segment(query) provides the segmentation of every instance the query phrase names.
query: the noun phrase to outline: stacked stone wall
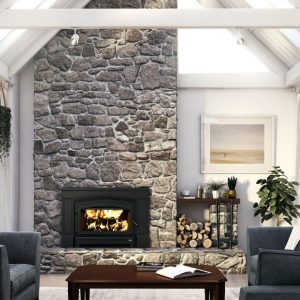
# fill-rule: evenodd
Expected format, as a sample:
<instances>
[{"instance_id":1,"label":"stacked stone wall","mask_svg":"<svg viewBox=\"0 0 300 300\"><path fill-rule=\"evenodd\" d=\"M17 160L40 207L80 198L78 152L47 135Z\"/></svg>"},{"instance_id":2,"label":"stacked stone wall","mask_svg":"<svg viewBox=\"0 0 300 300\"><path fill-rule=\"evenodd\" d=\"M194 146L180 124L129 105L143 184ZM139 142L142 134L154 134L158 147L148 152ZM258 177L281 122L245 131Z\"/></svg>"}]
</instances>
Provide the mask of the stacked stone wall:
<instances>
[{"instance_id":1,"label":"stacked stone wall","mask_svg":"<svg viewBox=\"0 0 300 300\"><path fill-rule=\"evenodd\" d=\"M107 30L79 30L80 37L78 46L70 46L71 30L62 30L35 56L34 132L35 136L34 146L35 214L35 229L42 233L42 244L48 248L61 246L61 206L60 191L67 187L133 187L148 186L152 188L150 231L152 247L174 247L176 236L176 111L177 90L176 77L177 71L176 30L141 30L135 29L121 30L117 29ZM176 7L176 1L167 0L161 1L119 1L93 1L87 8L162 7Z\"/></svg>"}]
</instances>

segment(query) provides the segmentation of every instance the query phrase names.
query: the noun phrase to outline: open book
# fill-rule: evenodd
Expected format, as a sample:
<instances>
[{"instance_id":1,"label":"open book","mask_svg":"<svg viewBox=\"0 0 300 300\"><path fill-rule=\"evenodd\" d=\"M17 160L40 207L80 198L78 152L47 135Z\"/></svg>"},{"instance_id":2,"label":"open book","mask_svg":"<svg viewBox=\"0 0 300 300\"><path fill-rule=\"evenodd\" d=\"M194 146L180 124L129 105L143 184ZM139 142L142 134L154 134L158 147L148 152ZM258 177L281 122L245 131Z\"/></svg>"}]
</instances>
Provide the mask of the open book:
<instances>
[{"instance_id":1,"label":"open book","mask_svg":"<svg viewBox=\"0 0 300 300\"><path fill-rule=\"evenodd\" d=\"M167 277L172 279L188 277L211 274L212 273L201 269L193 268L188 266L182 265L177 265L176 267L170 266L157 271L156 274Z\"/></svg>"}]
</instances>

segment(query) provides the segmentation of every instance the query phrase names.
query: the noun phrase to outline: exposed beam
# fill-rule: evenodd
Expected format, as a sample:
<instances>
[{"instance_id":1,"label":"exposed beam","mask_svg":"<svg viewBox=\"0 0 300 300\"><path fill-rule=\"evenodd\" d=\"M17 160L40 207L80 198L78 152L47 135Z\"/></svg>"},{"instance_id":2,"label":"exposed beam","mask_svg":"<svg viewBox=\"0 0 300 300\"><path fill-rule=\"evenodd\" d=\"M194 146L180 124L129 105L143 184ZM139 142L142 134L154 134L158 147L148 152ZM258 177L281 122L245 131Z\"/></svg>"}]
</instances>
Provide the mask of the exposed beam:
<instances>
[{"instance_id":1,"label":"exposed beam","mask_svg":"<svg viewBox=\"0 0 300 300\"><path fill-rule=\"evenodd\" d=\"M178 74L178 78L177 83L178 88L286 88L285 83L283 78L276 74L270 73L261 74L251 73L247 73L243 74L239 73L235 74L230 73L228 74Z\"/></svg>"},{"instance_id":2,"label":"exposed beam","mask_svg":"<svg viewBox=\"0 0 300 300\"><path fill-rule=\"evenodd\" d=\"M8 72L10 77L14 75L21 70L32 57L60 31L57 29L47 30L47 31L39 29L34 29L30 34L30 36L27 32L28 39L23 45L22 53L17 56L12 63L9 64L9 68ZM56 7L74 7L74 9L79 8L85 7L91 0L69 0L61 1L54 6ZM20 45L16 45L16 48L20 48Z\"/></svg>"},{"instance_id":3,"label":"exposed beam","mask_svg":"<svg viewBox=\"0 0 300 300\"><path fill-rule=\"evenodd\" d=\"M4 63L0 61L0 78L4 79L5 80L9 81L8 70L8 66L4 64Z\"/></svg>"},{"instance_id":4,"label":"exposed beam","mask_svg":"<svg viewBox=\"0 0 300 300\"><path fill-rule=\"evenodd\" d=\"M286 85L292 87L300 87L300 62L299 62L287 72L286 77Z\"/></svg>"},{"instance_id":5,"label":"exposed beam","mask_svg":"<svg viewBox=\"0 0 300 300\"><path fill-rule=\"evenodd\" d=\"M201 9L197 10L189 9L106 9L65 9L29 10L31 9L21 10L9 9L0 12L0 28L55 28L57 29L68 28L145 28L149 29L156 28L230 28L234 27L261 28L285 28L300 27L300 10L296 9Z\"/></svg>"}]
</instances>

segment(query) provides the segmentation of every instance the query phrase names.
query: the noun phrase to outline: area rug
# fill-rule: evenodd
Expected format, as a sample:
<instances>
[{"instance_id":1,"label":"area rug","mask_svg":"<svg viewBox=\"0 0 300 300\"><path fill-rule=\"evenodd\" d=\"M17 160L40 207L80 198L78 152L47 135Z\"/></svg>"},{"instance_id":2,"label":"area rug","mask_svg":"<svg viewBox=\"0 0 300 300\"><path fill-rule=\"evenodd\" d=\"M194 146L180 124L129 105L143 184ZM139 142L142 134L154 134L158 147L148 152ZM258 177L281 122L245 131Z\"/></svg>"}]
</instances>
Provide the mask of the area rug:
<instances>
[{"instance_id":1,"label":"area rug","mask_svg":"<svg viewBox=\"0 0 300 300\"><path fill-rule=\"evenodd\" d=\"M91 290L91 300L148 300L180 300L184 299L195 300L204 300L204 290L190 289L179 289L181 290L175 289L101 289L97 290L93 289L95 290ZM67 288L45 287L40 288L40 300L61 300L68 299ZM239 288L226 288L226 300L239 300Z\"/></svg>"}]
</instances>

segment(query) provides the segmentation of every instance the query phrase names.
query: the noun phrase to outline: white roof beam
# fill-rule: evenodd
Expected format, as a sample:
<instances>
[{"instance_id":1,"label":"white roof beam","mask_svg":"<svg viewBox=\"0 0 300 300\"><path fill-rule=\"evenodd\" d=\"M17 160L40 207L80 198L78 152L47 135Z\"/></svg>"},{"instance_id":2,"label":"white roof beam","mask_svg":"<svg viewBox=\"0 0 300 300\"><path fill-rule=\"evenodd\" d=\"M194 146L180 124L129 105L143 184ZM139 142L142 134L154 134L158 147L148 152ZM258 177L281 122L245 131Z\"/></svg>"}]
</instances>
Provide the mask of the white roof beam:
<instances>
[{"instance_id":1,"label":"white roof beam","mask_svg":"<svg viewBox=\"0 0 300 300\"><path fill-rule=\"evenodd\" d=\"M284 78L276 74L272 73L238 73L210 74L204 73L202 74L178 74L178 78L177 83L178 88L286 88Z\"/></svg>"},{"instance_id":2,"label":"white roof beam","mask_svg":"<svg viewBox=\"0 0 300 300\"><path fill-rule=\"evenodd\" d=\"M1 61L0 62L0 78L1 78L5 80L9 81L8 70L8 66Z\"/></svg>"},{"instance_id":3,"label":"white roof beam","mask_svg":"<svg viewBox=\"0 0 300 300\"><path fill-rule=\"evenodd\" d=\"M74 28L144 28L148 29L157 28L230 28L235 27L258 28L287 28L300 27L300 10L296 9L201 9L197 10L189 9L98 9L55 9L37 10L25 9L27 10L11 9L0 11L0 28L45 28L61 29Z\"/></svg>"},{"instance_id":4,"label":"white roof beam","mask_svg":"<svg viewBox=\"0 0 300 300\"><path fill-rule=\"evenodd\" d=\"M25 43L21 54L19 54L15 60L9 66L8 73L10 77L14 75L23 68L30 59L45 45L59 32L59 29L54 29L46 31L38 29L33 29L31 35L27 34L29 40ZM81 8L88 4L91 0L67 0L63 1L61 0L59 3L55 4L55 7L62 6L66 7ZM31 45L28 48L27 45ZM20 49L20 46L16 47Z\"/></svg>"},{"instance_id":5,"label":"white roof beam","mask_svg":"<svg viewBox=\"0 0 300 300\"><path fill-rule=\"evenodd\" d=\"M300 87L300 62L299 62L287 72L286 77L286 85L292 87Z\"/></svg>"}]
</instances>

